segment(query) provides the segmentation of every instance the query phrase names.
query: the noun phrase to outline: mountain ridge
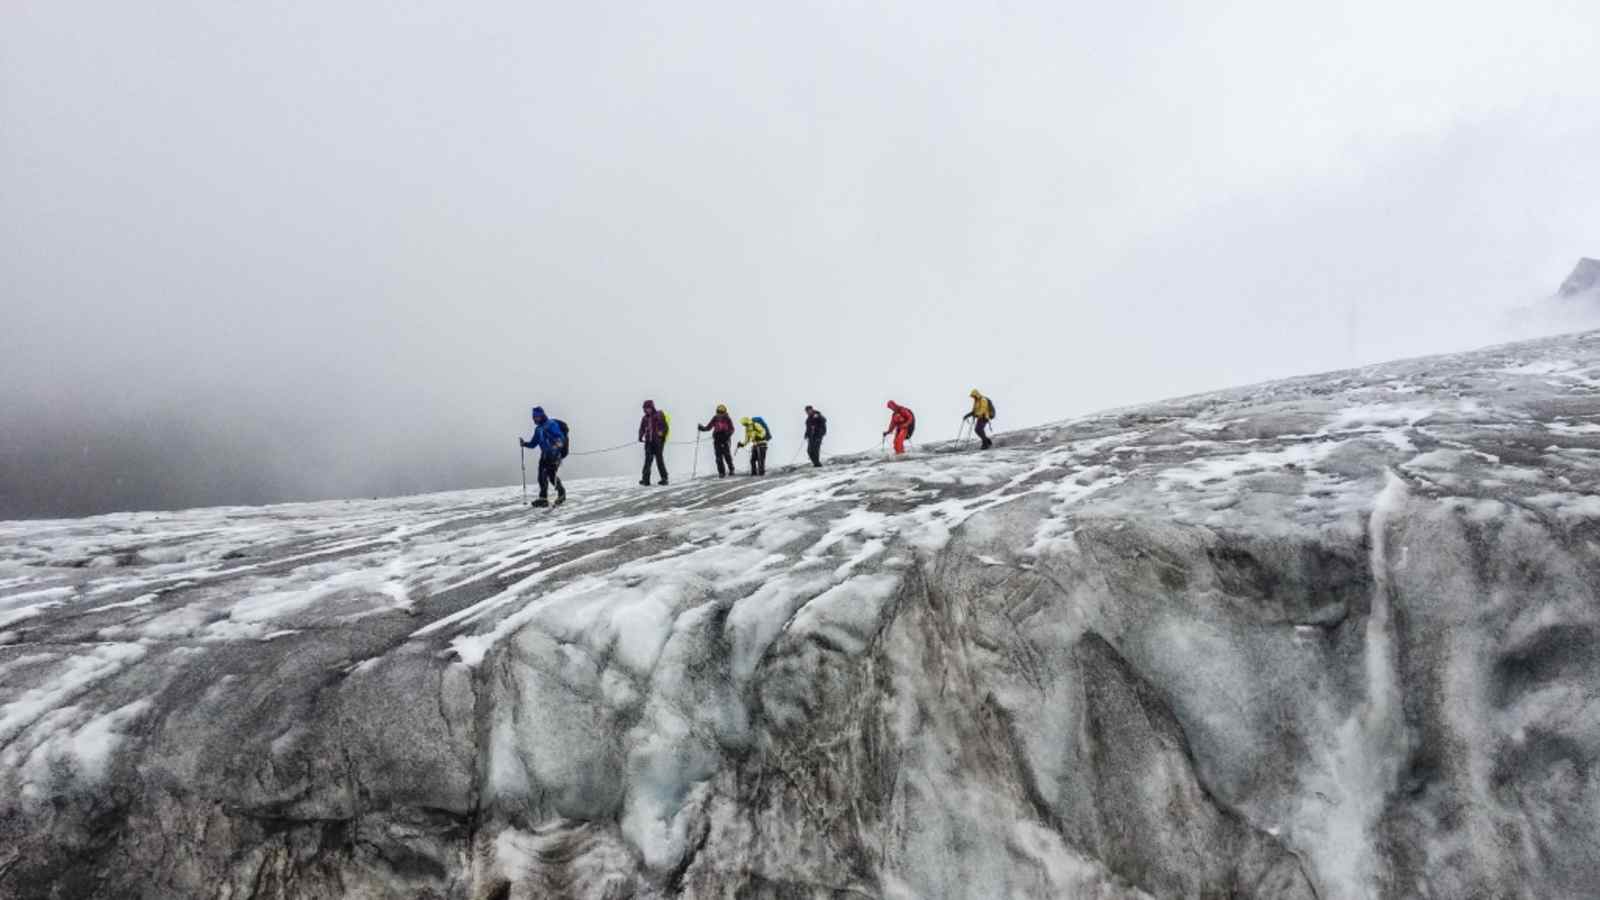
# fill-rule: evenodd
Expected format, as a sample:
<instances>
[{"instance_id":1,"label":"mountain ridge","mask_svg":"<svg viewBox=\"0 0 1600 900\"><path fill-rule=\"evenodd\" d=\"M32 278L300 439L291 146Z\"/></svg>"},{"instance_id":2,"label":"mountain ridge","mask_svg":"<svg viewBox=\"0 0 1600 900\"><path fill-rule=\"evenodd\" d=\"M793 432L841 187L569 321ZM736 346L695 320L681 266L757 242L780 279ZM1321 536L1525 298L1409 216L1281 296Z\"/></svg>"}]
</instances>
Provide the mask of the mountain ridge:
<instances>
[{"instance_id":1,"label":"mountain ridge","mask_svg":"<svg viewBox=\"0 0 1600 900\"><path fill-rule=\"evenodd\" d=\"M1573 270L1558 289L1557 296L1564 299L1573 297L1586 293L1600 291L1600 260L1583 257L1578 262Z\"/></svg>"}]
</instances>

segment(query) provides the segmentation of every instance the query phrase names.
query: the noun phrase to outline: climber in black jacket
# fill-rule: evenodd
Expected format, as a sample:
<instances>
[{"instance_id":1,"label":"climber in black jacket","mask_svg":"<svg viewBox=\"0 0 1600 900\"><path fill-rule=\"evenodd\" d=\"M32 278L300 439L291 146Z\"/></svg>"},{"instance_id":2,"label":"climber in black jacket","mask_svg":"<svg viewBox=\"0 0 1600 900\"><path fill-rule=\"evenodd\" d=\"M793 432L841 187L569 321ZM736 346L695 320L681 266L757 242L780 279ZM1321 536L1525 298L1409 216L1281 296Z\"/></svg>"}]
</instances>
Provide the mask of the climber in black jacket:
<instances>
[{"instance_id":1,"label":"climber in black jacket","mask_svg":"<svg viewBox=\"0 0 1600 900\"><path fill-rule=\"evenodd\" d=\"M827 420L822 413L808 404L805 409L807 415L804 434L808 455L814 467L821 467L820 450L827 428Z\"/></svg>"}]
</instances>

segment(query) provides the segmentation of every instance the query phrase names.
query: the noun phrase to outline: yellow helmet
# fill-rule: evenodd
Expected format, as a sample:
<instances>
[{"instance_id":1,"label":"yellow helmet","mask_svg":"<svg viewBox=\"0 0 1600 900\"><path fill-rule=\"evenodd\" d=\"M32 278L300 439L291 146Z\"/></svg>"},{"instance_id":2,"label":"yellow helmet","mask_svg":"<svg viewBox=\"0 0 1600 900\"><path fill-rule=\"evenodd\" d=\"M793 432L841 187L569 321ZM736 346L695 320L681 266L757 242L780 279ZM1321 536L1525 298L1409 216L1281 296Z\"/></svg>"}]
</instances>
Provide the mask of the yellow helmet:
<instances>
[{"instance_id":1,"label":"yellow helmet","mask_svg":"<svg viewBox=\"0 0 1600 900\"><path fill-rule=\"evenodd\" d=\"M716 412L719 414L726 414L728 411L726 405L722 404L718 404L716 407Z\"/></svg>"},{"instance_id":2,"label":"yellow helmet","mask_svg":"<svg viewBox=\"0 0 1600 900\"><path fill-rule=\"evenodd\" d=\"M747 426L752 424L751 418L745 417L740 419L740 424Z\"/></svg>"},{"instance_id":3,"label":"yellow helmet","mask_svg":"<svg viewBox=\"0 0 1600 900\"><path fill-rule=\"evenodd\" d=\"M980 392L975 388L970 391L970 396L975 399L981 396Z\"/></svg>"}]
</instances>

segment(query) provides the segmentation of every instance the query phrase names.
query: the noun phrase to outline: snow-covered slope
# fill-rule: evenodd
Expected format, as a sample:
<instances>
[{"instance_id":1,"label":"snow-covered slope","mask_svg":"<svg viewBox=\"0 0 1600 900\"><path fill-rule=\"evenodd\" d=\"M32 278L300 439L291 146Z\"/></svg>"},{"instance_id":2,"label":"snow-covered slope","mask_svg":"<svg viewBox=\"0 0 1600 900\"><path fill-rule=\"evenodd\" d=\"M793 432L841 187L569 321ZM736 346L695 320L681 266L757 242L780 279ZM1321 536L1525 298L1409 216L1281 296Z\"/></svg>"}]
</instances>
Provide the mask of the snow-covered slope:
<instances>
[{"instance_id":1,"label":"snow-covered slope","mask_svg":"<svg viewBox=\"0 0 1600 900\"><path fill-rule=\"evenodd\" d=\"M1005 435L987 455L936 444L904 462L866 458L774 476L646 489L622 481L573 483L574 502L552 514L518 508L516 488L399 499L0 523L0 896L448 897L861 896L1581 897L1600 882L1600 495L1600 332L1198 396Z\"/></svg>"}]
</instances>

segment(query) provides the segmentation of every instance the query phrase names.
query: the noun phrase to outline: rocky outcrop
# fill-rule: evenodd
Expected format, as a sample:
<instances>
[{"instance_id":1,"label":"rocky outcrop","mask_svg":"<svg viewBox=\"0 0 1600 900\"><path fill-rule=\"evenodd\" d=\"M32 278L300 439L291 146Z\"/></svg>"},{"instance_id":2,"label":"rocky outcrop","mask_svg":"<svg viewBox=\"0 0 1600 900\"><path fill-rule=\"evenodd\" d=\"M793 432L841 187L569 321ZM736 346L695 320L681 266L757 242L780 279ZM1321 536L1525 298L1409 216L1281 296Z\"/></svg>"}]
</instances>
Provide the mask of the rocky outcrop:
<instances>
[{"instance_id":1,"label":"rocky outcrop","mask_svg":"<svg viewBox=\"0 0 1600 900\"><path fill-rule=\"evenodd\" d=\"M864 457L760 480L704 480L651 493L618 482L572 484L574 502L545 516L515 506L514 491L0 525L0 895L11 897L1236 897L1586 897L1600 880L1600 724L1596 632L1600 625L1600 333L1224 391L1004 435L989 454L941 444L901 462Z\"/></svg>"},{"instance_id":2,"label":"rocky outcrop","mask_svg":"<svg viewBox=\"0 0 1600 900\"><path fill-rule=\"evenodd\" d=\"M1559 288L1557 296L1561 298L1568 298L1591 294L1600 296L1600 260L1585 257L1580 259L1572 272Z\"/></svg>"}]
</instances>

